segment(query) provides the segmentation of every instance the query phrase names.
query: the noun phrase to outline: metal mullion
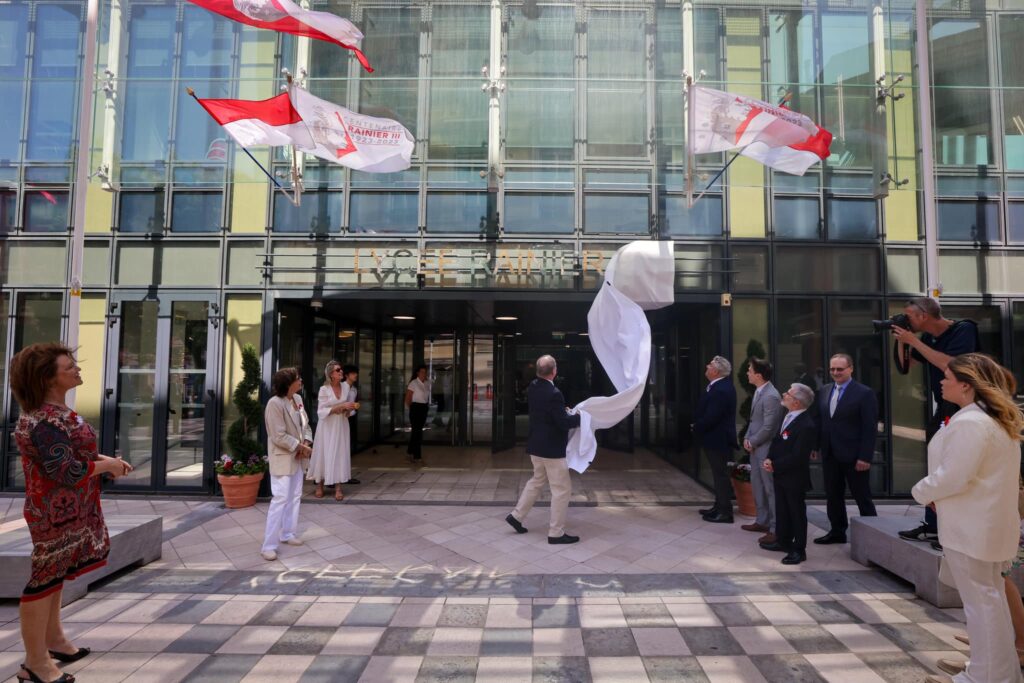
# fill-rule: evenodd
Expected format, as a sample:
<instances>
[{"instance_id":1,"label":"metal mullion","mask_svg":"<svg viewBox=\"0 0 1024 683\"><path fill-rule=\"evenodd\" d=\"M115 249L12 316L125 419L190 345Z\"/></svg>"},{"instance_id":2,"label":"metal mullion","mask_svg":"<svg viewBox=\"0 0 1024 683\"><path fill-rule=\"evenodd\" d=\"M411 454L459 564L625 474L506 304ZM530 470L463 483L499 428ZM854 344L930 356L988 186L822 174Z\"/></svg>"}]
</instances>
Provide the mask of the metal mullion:
<instances>
[{"instance_id":1,"label":"metal mullion","mask_svg":"<svg viewBox=\"0 0 1024 683\"><path fill-rule=\"evenodd\" d=\"M158 300L156 354L156 371L154 379L154 409L151 460L150 459L151 473L150 487L155 490L162 490L166 488L167 438L169 370L170 338L173 311L169 309L170 299L162 294Z\"/></svg>"},{"instance_id":2,"label":"metal mullion","mask_svg":"<svg viewBox=\"0 0 1024 683\"><path fill-rule=\"evenodd\" d=\"M10 359L12 355L14 340L14 329L16 322L15 295L16 291L9 290L6 292L0 291L0 300L5 297L7 301L7 326L5 331L4 366L5 370L0 387L4 401L2 418L4 427L0 431L0 437L2 441L0 445L0 453L3 466L0 476L3 486L3 490L9 490L13 484L9 479L10 468L7 460L11 455L8 451L12 427L11 422L11 403L13 395L10 389Z\"/></svg>"}]
</instances>

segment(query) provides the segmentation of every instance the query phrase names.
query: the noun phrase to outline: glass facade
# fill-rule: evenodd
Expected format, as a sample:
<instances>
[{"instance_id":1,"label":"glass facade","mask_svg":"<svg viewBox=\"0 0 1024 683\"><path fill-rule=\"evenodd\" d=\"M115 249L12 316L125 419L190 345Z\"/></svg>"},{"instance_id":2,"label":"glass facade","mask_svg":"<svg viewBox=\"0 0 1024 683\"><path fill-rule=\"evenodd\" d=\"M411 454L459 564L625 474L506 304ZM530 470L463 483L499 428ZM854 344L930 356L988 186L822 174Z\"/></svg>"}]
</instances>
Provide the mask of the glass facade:
<instances>
[{"instance_id":1,"label":"glass facade","mask_svg":"<svg viewBox=\"0 0 1024 683\"><path fill-rule=\"evenodd\" d=\"M978 3L927 2L927 35L917 35L914 4L904 0L799 2L609 2L311 0L310 7L349 17L363 30L373 75L337 46L239 25L182 0L102 0L96 64L82 64L85 2L23 0L0 9L0 286L0 369L28 342L59 337L66 323L73 201L84 196L86 244L82 359L94 384L80 388L78 401L100 424L104 449L130 456L138 467L118 488L213 490L212 461L220 452L243 343L260 348L266 378L278 365L301 364L313 397L325 357L346 354L361 365L358 443L387 439L400 427L400 378L432 348L452 387L441 419L455 443L514 444L516 359L547 344L587 353L565 321L521 318L515 331L494 322L503 302L572 302L584 312L611 253L631 239L676 241L678 317L656 317L651 387L632 424L607 442L651 449L702 477L683 430L704 355L730 350L738 368L753 341L776 363L780 383L800 379L818 387L831 352L852 354L858 378L876 389L882 406L873 484L878 495L905 495L924 467L925 376L893 373L887 339L872 334L870 320L892 313L925 288L923 181L934 177L942 302L953 317L970 316L981 323L985 348L1024 377L1024 251L1024 0ZM264 99L280 92L285 68L317 96L367 114L398 119L417 139L411 169L386 175L362 173L301 158L305 190L295 207L188 95ZM772 171L748 159L716 154L686 158L684 69L711 87L788 104L833 132L832 156L800 178ZM2 371L5 488L17 488L20 471L9 432L18 413ZM292 160L287 151L256 148L252 155L286 185ZM89 145L90 183L73 187L78 144ZM94 101L93 130L76 131L78 107ZM418 309L415 325L392 322L402 301ZM935 168L924 168L918 152L926 135L934 145ZM922 88L932 95L928 129L919 126ZM928 73L917 70L917 40L927 40ZM81 90L83 68L97 73L93 94ZM687 206L687 177L702 199ZM451 334L449 356L439 355L441 334Z\"/></svg>"}]
</instances>

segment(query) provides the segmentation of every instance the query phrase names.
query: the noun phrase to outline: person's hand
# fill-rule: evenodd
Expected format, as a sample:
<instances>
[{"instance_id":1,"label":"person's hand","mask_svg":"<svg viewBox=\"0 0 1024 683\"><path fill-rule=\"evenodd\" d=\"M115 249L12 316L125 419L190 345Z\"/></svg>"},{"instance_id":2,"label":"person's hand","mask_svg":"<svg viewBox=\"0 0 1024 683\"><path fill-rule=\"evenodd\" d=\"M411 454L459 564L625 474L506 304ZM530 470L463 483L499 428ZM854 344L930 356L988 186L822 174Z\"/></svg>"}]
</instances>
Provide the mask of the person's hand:
<instances>
[{"instance_id":1,"label":"person's hand","mask_svg":"<svg viewBox=\"0 0 1024 683\"><path fill-rule=\"evenodd\" d=\"M816 450L812 450L810 454L810 460L814 461L818 461L820 457L820 453Z\"/></svg>"},{"instance_id":2,"label":"person's hand","mask_svg":"<svg viewBox=\"0 0 1024 683\"><path fill-rule=\"evenodd\" d=\"M304 443L299 445L296 451L296 457L301 459L310 457L312 449Z\"/></svg>"},{"instance_id":3,"label":"person's hand","mask_svg":"<svg viewBox=\"0 0 1024 683\"><path fill-rule=\"evenodd\" d=\"M743 444L743 448L748 452L752 452L753 448L751 444L748 439L744 439Z\"/></svg>"},{"instance_id":4,"label":"person's hand","mask_svg":"<svg viewBox=\"0 0 1024 683\"><path fill-rule=\"evenodd\" d=\"M936 507L934 502L931 502L926 505L926 507L934 512L936 512Z\"/></svg>"},{"instance_id":5,"label":"person's hand","mask_svg":"<svg viewBox=\"0 0 1024 683\"><path fill-rule=\"evenodd\" d=\"M116 479L129 473L134 469L131 465L123 460L119 457L99 456L102 461L101 465L106 473L109 474Z\"/></svg>"},{"instance_id":6,"label":"person's hand","mask_svg":"<svg viewBox=\"0 0 1024 683\"><path fill-rule=\"evenodd\" d=\"M355 409L355 402L346 402L340 405L345 411L351 411Z\"/></svg>"},{"instance_id":7,"label":"person's hand","mask_svg":"<svg viewBox=\"0 0 1024 683\"><path fill-rule=\"evenodd\" d=\"M871 463L861 460L857 460L855 463L855 471L862 472L867 471L871 468Z\"/></svg>"},{"instance_id":8,"label":"person's hand","mask_svg":"<svg viewBox=\"0 0 1024 683\"><path fill-rule=\"evenodd\" d=\"M772 461L766 458L761 467L766 471L770 473L774 472Z\"/></svg>"},{"instance_id":9,"label":"person's hand","mask_svg":"<svg viewBox=\"0 0 1024 683\"><path fill-rule=\"evenodd\" d=\"M891 332L893 336L898 342L912 346L916 346L919 341L918 337L910 330L894 325L891 328Z\"/></svg>"}]
</instances>

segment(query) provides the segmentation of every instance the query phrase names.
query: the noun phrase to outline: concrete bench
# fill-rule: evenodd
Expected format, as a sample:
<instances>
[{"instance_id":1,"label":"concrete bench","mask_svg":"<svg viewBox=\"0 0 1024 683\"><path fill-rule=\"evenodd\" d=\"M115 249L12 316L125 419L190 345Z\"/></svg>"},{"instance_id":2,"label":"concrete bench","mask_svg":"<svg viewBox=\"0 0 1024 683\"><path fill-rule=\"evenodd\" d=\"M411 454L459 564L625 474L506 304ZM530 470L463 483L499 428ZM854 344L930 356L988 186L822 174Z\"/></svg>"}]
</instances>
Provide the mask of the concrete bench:
<instances>
[{"instance_id":1,"label":"concrete bench","mask_svg":"<svg viewBox=\"0 0 1024 683\"><path fill-rule=\"evenodd\" d=\"M129 566L142 566L160 558L162 551L162 517L151 515L106 515L105 519L111 541L111 549L105 566L87 573L77 579L65 581L61 604L65 605L85 595L90 585L102 578ZM19 598L30 576L32 544L27 526L23 519L10 521L0 526L0 598Z\"/></svg>"},{"instance_id":2,"label":"concrete bench","mask_svg":"<svg viewBox=\"0 0 1024 683\"><path fill-rule=\"evenodd\" d=\"M914 585L916 594L939 608L963 606L956 589L940 582L938 578L942 553L931 548L930 543L904 540L898 536L898 531L914 527L919 520L909 517L884 515L875 517L852 517L850 527L851 558L864 566L876 565L885 569Z\"/></svg>"}]
</instances>

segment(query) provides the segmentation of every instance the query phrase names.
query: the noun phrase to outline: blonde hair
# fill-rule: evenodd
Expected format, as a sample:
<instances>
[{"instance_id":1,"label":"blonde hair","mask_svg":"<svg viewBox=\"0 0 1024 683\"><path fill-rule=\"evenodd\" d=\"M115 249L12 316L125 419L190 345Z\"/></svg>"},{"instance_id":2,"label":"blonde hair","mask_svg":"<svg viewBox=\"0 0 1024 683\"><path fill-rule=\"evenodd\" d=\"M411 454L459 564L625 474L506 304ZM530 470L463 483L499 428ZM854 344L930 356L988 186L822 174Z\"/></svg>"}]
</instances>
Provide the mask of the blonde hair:
<instances>
[{"instance_id":1,"label":"blonde hair","mask_svg":"<svg viewBox=\"0 0 1024 683\"><path fill-rule=\"evenodd\" d=\"M334 360L329 360L325 367L325 373L324 386L331 386L331 372L334 367L341 367L341 365L338 361Z\"/></svg>"},{"instance_id":2,"label":"blonde hair","mask_svg":"<svg viewBox=\"0 0 1024 683\"><path fill-rule=\"evenodd\" d=\"M1013 440L1019 441L1024 440L1024 415L1013 399L1016 389L1016 381L1012 373L987 355L979 353L969 353L954 357L947 366L956 379L969 385L975 391L975 403L996 421Z\"/></svg>"}]
</instances>

